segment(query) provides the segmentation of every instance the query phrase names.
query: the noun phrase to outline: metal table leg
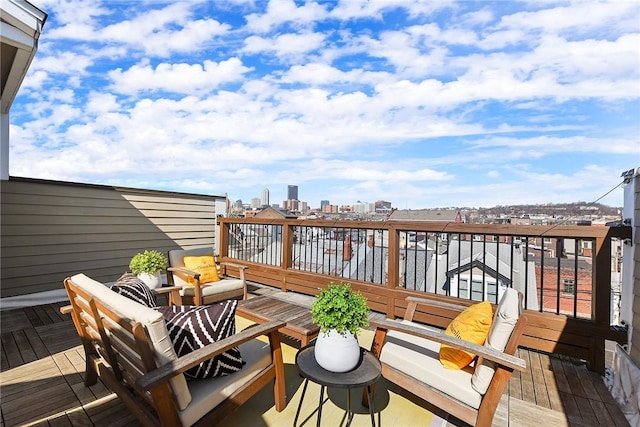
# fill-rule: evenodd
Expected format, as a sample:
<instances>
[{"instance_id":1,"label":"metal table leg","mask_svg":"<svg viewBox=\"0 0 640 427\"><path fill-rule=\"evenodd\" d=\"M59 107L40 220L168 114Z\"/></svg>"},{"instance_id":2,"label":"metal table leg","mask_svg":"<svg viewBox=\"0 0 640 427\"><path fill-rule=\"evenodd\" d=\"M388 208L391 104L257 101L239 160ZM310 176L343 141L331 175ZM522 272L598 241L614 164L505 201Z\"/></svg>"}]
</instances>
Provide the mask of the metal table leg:
<instances>
[{"instance_id":1,"label":"metal table leg","mask_svg":"<svg viewBox=\"0 0 640 427\"><path fill-rule=\"evenodd\" d=\"M309 379L305 379L303 390L299 403L294 420L293 426L295 427L297 426L297 422L301 409L303 403L307 388L308 383Z\"/></svg>"}]
</instances>

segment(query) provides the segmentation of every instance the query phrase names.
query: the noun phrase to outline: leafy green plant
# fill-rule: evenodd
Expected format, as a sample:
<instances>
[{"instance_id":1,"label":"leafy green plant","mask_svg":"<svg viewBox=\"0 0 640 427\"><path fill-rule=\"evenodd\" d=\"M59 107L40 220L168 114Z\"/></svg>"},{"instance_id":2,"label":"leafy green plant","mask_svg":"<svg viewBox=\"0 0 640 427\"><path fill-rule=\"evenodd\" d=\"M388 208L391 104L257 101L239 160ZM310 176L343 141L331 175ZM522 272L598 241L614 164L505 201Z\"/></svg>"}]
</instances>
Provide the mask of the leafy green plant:
<instances>
[{"instance_id":1,"label":"leafy green plant","mask_svg":"<svg viewBox=\"0 0 640 427\"><path fill-rule=\"evenodd\" d=\"M145 250L144 252L134 255L130 261L129 268L133 274L146 273L152 274L158 272L160 272L166 269L168 261L166 257L161 252L154 250Z\"/></svg>"},{"instance_id":2,"label":"leafy green plant","mask_svg":"<svg viewBox=\"0 0 640 427\"><path fill-rule=\"evenodd\" d=\"M342 283L336 284L332 282L326 289L321 289L319 294L312 305L312 321L319 326L322 332L327 332L332 329L336 329L338 333L345 334L347 330L355 335L360 328L368 326L368 318L369 310L367 304L367 299L358 291L353 291L349 283Z\"/></svg>"}]
</instances>

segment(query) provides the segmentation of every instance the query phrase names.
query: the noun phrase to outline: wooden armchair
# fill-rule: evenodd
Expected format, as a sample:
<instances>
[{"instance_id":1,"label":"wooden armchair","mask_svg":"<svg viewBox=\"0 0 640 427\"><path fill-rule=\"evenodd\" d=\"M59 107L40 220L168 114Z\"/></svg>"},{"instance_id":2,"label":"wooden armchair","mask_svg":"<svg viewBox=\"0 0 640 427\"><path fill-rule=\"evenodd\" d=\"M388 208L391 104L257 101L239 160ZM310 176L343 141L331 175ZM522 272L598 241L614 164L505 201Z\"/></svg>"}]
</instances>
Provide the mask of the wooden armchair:
<instances>
[{"instance_id":1,"label":"wooden armchair","mask_svg":"<svg viewBox=\"0 0 640 427\"><path fill-rule=\"evenodd\" d=\"M370 322L376 329L372 350L380 359L382 366L382 375L387 379L439 408L472 425L481 426L490 426L498 403L514 370L524 371L526 367L525 361L514 356L526 322L522 312L522 294L508 288L496 310L487 341L483 347L446 335L442 331L414 322L413 318L418 307L429 310L455 309L461 311L468 307L409 297L404 320L382 320ZM461 370L444 369L439 359L439 350L442 343L477 355L474 367L468 366Z\"/></svg>"},{"instance_id":2,"label":"wooden armchair","mask_svg":"<svg viewBox=\"0 0 640 427\"><path fill-rule=\"evenodd\" d=\"M233 267L239 269L239 279L220 273L220 281L206 283L199 272L186 268L184 258L188 256L193 257L210 257L214 260L216 259L212 248L198 248L196 249L182 249L170 250L168 254L169 266L167 270L167 279L169 286L181 286L179 293L183 304L196 305L205 305L224 300L238 298L247 299L247 287L245 277L246 266L227 262L217 263L225 273L227 267ZM190 278L192 283L188 283Z\"/></svg>"},{"instance_id":3,"label":"wooden armchair","mask_svg":"<svg viewBox=\"0 0 640 427\"><path fill-rule=\"evenodd\" d=\"M71 307L62 311L70 313L85 350L86 367L85 386L94 385L99 377L109 389L115 392L129 410L146 426L172 426L215 425L269 383L273 384L275 408L281 412L286 406L284 370L278 330L285 322L274 321L258 325L180 357L176 357L162 313L130 300L82 274L64 280ZM240 349L244 365L240 371L226 376L187 381L183 373L196 365L236 346ZM267 336L267 344L256 337Z\"/></svg>"}]
</instances>

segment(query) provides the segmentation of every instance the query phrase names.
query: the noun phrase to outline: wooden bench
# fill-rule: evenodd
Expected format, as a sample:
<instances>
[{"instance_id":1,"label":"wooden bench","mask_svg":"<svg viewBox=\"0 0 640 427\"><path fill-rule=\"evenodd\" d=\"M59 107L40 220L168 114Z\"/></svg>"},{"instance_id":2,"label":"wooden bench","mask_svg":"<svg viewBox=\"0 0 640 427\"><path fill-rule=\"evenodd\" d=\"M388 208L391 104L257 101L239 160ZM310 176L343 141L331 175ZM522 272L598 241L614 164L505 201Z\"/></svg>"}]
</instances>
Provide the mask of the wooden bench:
<instances>
[{"instance_id":1,"label":"wooden bench","mask_svg":"<svg viewBox=\"0 0 640 427\"><path fill-rule=\"evenodd\" d=\"M85 386L94 385L99 377L108 388L117 394L128 409L146 426L164 425L169 426L210 425L217 423L269 383L273 385L276 411L282 411L286 406L283 362L278 329L284 326L284 322L275 321L256 326L214 343L181 357L177 357L170 340L162 314L126 298L80 273L63 281L71 303L70 312L86 353ZM245 365L240 371L226 376L187 382L183 372L235 346L239 347ZM258 339L259 336L267 336L268 343Z\"/></svg>"},{"instance_id":2,"label":"wooden bench","mask_svg":"<svg viewBox=\"0 0 640 427\"><path fill-rule=\"evenodd\" d=\"M411 297L407 298L408 305L403 320L375 320L370 323L377 328L371 351L381 359L382 374L385 378L463 421L474 426L491 426L496 408L513 372L526 370L526 362L514 355L527 320L522 313L522 294L508 288L496 309L486 345L477 345L414 322L414 315L418 306L428 307L433 310L445 308L461 311L467 307ZM471 353L478 357L473 368L469 366L459 370L445 369L438 358L441 344Z\"/></svg>"}]
</instances>

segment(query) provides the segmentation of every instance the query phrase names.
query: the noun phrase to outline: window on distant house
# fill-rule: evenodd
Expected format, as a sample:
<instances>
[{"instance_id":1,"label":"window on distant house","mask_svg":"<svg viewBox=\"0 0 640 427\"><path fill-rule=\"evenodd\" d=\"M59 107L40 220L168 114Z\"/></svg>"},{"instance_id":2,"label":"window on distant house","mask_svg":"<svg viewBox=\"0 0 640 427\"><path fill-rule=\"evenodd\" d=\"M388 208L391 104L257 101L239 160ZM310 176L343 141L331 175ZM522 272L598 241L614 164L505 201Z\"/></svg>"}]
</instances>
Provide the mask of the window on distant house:
<instances>
[{"instance_id":1,"label":"window on distant house","mask_svg":"<svg viewBox=\"0 0 640 427\"><path fill-rule=\"evenodd\" d=\"M573 279L564 279L563 282L563 292L564 294L573 295L575 294L575 280Z\"/></svg>"},{"instance_id":2,"label":"window on distant house","mask_svg":"<svg viewBox=\"0 0 640 427\"><path fill-rule=\"evenodd\" d=\"M497 303L497 286L493 278L487 278L486 287L483 289L483 282L481 276L471 278L471 300L476 301L484 301L485 299L483 295L486 294L486 300L495 304ZM464 277L459 277L458 282L458 297L460 298L469 299L469 276Z\"/></svg>"}]
</instances>

